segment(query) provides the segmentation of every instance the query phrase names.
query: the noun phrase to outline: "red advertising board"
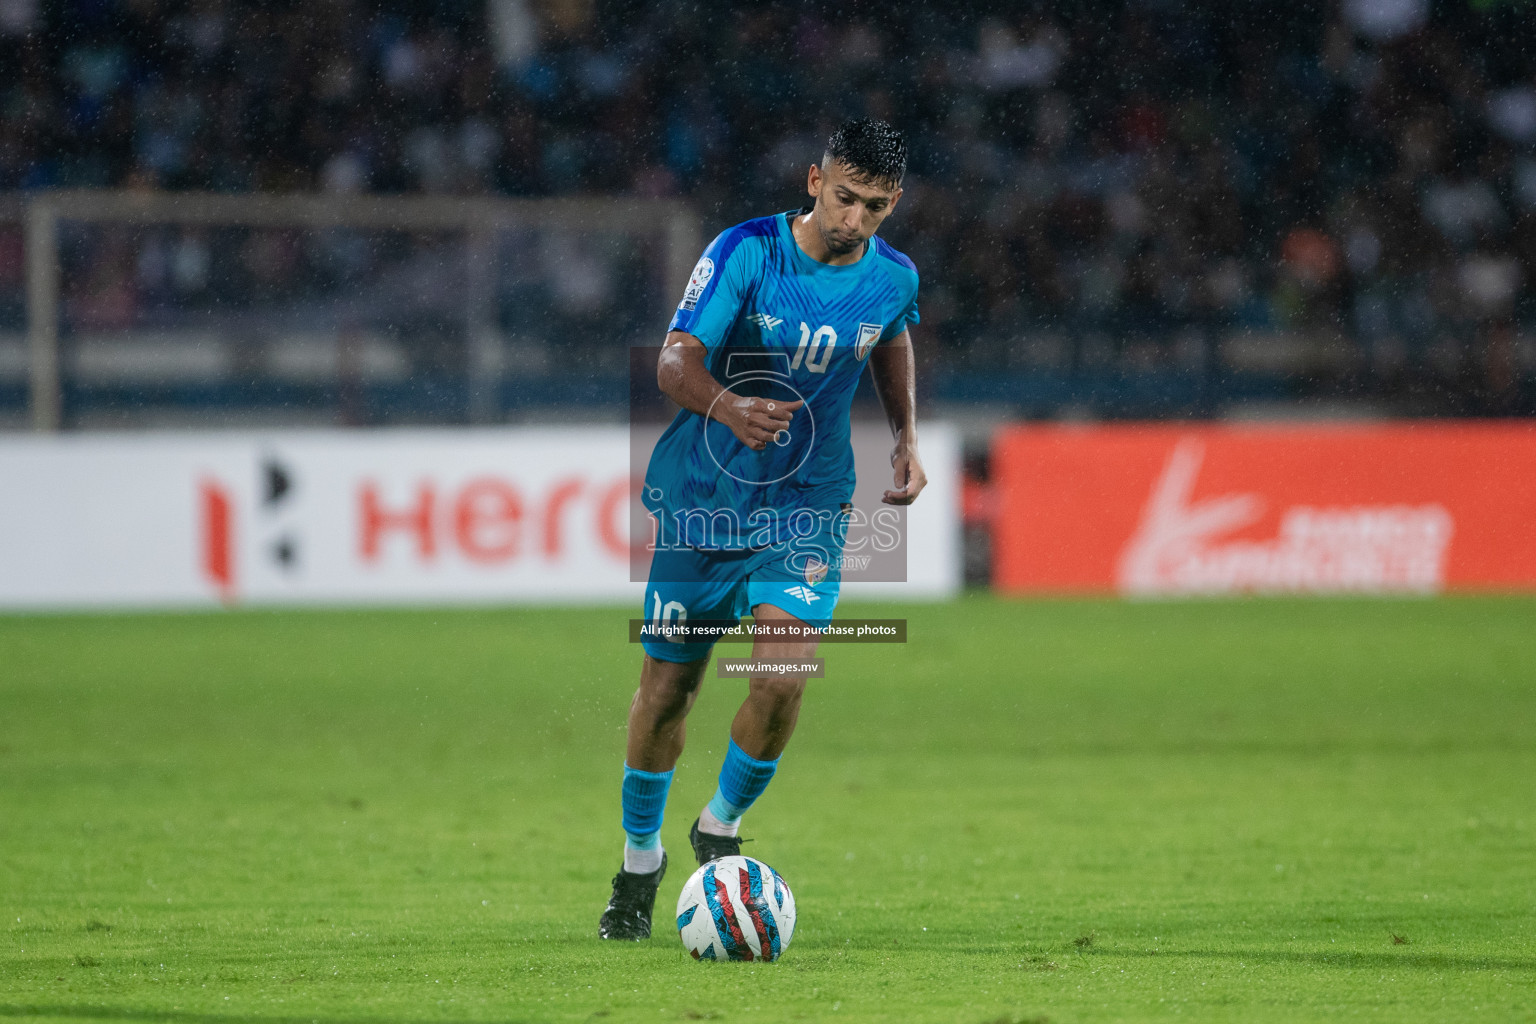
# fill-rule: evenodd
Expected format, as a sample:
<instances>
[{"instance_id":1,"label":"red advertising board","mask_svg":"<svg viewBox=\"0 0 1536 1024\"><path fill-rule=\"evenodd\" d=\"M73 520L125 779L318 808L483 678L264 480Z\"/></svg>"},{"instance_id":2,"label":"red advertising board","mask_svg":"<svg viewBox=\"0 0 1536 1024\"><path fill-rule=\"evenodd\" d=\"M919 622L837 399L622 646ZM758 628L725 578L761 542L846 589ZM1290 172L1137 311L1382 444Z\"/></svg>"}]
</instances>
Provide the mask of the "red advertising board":
<instances>
[{"instance_id":1,"label":"red advertising board","mask_svg":"<svg viewBox=\"0 0 1536 1024\"><path fill-rule=\"evenodd\" d=\"M1443 589L1536 588L1536 426L1521 422L1308 426L1238 425L1016 426L1005 428L993 439L994 581L1000 590L1015 592L1118 592L1135 595L1265 592L1433 592Z\"/></svg>"}]
</instances>

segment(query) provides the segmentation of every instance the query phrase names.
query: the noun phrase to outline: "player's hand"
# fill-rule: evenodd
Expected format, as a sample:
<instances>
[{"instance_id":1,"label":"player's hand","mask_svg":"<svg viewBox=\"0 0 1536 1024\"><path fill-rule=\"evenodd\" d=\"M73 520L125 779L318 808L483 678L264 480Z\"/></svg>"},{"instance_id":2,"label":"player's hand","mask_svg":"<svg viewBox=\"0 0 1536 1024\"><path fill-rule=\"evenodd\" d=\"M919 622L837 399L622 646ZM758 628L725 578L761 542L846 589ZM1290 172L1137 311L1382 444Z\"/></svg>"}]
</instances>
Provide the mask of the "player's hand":
<instances>
[{"instance_id":1,"label":"player's hand","mask_svg":"<svg viewBox=\"0 0 1536 1024\"><path fill-rule=\"evenodd\" d=\"M773 442L780 432L788 428L794 412L804 405L804 400L788 402L757 397L737 396L720 403L722 414L719 418L743 444L754 451L763 451Z\"/></svg>"},{"instance_id":2,"label":"player's hand","mask_svg":"<svg viewBox=\"0 0 1536 1024\"><path fill-rule=\"evenodd\" d=\"M927 479L914 446L904 444L899 446L892 452L893 476L896 488L883 492L882 501L887 504L896 505L910 505L927 484Z\"/></svg>"}]
</instances>

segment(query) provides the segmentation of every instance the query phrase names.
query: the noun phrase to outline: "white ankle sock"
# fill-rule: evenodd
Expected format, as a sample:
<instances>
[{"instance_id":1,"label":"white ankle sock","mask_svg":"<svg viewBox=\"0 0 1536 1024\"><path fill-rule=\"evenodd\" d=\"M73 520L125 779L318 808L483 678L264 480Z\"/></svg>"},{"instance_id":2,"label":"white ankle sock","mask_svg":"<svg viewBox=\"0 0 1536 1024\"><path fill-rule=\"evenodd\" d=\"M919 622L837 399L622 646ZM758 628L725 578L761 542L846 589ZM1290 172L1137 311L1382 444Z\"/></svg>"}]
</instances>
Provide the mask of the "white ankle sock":
<instances>
[{"instance_id":1,"label":"white ankle sock","mask_svg":"<svg viewBox=\"0 0 1536 1024\"><path fill-rule=\"evenodd\" d=\"M739 829L740 819L730 823L721 822L711 811L707 804L700 815L699 826L700 832L721 836L736 837Z\"/></svg>"},{"instance_id":2,"label":"white ankle sock","mask_svg":"<svg viewBox=\"0 0 1536 1024\"><path fill-rule=\"evenodd\" d=\"M623 868L626 872L636 874L652 874L661 866L665 850L658 844L650 849L637 849L626 843L624 850Z\"/></svg>"}]
</instances>

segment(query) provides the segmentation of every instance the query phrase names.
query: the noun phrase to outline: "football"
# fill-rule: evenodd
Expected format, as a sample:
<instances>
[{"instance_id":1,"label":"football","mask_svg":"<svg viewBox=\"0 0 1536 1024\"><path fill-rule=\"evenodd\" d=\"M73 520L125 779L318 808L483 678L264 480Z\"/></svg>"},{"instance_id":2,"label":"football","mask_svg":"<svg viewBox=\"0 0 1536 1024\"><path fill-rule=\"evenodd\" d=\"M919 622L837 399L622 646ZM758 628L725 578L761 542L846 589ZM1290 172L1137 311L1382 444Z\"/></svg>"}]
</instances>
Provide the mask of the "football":
<instances>
[{"instance_id":1,"label":"football","mask_svg":"<svg viewBox=\"0 0 1536 1024\"><path fill-rule=\"evenodd\" d=\"M695 960L767 961L777 960L790 945L796 921L795 901L788 885L776 871L763 862L745 856L726 856L700 867L684 884L677 905L677 924L681 939Z\"/></svg>"}]
</instances>

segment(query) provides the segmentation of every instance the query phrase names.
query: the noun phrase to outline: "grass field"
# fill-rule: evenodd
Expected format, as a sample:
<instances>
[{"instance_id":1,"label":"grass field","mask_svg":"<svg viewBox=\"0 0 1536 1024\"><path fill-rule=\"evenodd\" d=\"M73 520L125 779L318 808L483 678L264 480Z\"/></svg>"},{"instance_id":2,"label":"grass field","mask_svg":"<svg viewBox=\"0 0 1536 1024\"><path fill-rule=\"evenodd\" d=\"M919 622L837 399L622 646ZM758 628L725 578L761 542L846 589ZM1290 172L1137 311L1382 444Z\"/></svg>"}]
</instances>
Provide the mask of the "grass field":
<instances>
[{"instance_id":1,"label":"grass field","mask_svg":"<svg viewBox=\"0 0 1536 1024\"><path fill-rule=\"evenodd\" d=\"M0 1017L226 1024L442 1021L1332 1021L1536 1021L1536 601L1522 599L1189 603L1007 602L975 597L949 606L848 608L847 613L909 617L909 646L831 646L777 780L744 823L751 853L777 866L795 889L801 918L792 949L778 965L697 964L665 923L688 869L685 829L712 790L728 723L745 683L710 680L696 712L664 828L675 861L658 902L658 937L637 946L599 943L594 931L621 844L617 806L624 717L640 655L622 640L629 610L290 613L0 618Z\"/></svg>"}]
</instances>

